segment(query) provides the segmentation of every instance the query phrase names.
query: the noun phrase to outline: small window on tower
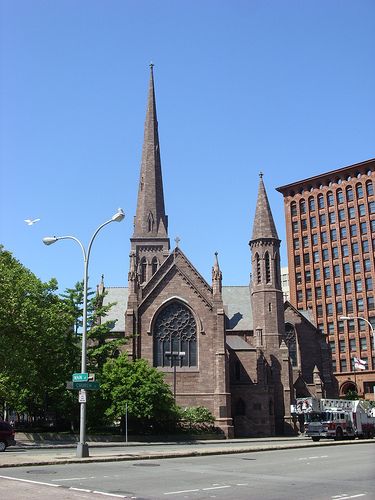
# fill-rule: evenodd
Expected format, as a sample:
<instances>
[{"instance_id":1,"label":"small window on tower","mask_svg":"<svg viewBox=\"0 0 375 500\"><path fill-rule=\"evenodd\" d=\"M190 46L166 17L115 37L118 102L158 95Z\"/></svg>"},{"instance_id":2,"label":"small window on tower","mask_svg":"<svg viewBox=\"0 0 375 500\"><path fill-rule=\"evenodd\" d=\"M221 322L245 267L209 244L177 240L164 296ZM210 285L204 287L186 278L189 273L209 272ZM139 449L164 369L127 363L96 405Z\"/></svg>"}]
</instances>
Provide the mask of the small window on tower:
<instances>
[{"instance_id":1,"label":"small window on tower","mask_svg":"<svg viewBox=\"0 0 375 500\"><path fill-rule=\"evenodd\" d=\"M258 253L256 253L255 257L256 263L257 281L258 284L262 283L261 282L261 270L260 259Z\"/></svg>"},{"instance_id":2,"label":"small window on tower","mask_svg":"<svg viewBox=\"0 0 375 500\"><path fill-rule=\"evenodd\" d=\"M148 216L148 230L150 233L153 229L154 225L154 221L153 214L150 212Z\"/></svg>"},{"instance_id":3,"label":"small window on tower","mask_svg":"<svg viewBox=\"0 0 375 500\"><path fill-rule=\"evenodd\" d=\"M147 262L145 258L143 258L141 262L141 270L140 279L141 283L144 283L146 281L147 269Z\"/></svg>"},{"instance_id":4,"label":"small window on tower","mask_svg":"<svg viewBox=\"0 0 375 500\"><path fill-rule=\"evenodd\" d=\"M155 274L158 268L158 261L156 257L154 257L152 261L152 274Z\"/></svg>"},{"instance_id":5,"label":"small window on tower","mask_svg":"<svg viewBox=\"0 0 375 500\"><path fill-rule=\"evenodd\" d=\"M271 282L271 277L270 260L269 254L267 251L265 254L265 260L266 278L266 282L269 283Z\"/></svg>"}]
</instances>

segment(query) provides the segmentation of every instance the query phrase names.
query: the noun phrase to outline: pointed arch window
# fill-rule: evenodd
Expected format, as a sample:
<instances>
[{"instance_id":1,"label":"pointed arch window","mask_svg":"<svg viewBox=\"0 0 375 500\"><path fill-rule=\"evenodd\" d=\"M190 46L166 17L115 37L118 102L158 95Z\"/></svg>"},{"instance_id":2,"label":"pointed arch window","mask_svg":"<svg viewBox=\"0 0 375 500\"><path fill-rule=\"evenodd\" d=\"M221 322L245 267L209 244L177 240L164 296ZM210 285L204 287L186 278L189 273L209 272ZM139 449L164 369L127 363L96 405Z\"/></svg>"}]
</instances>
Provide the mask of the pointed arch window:
<instances>
[{"instance_id":1,"label":"pointed arch window","mask_svg":"<svg viewBox=\"0 0 375 500\"><path fill-rule=\"evenodd\" d=\"M145 257L143 257L140 264L140 282L143 283L146 281L147 273L147 262Z\"/></svg>"},{"instance_id":2,"label":"pointed arch window","mask_svg":"<svg viewBox=\"0 0 375 500\"><path fill-rule=\"evenodd\" d=\"M289 323L285 323L285 335L284 339L289 351L289 355L292 367L296 367L297 365L297 345L295 329L293 325Z\"/></svg>"},{"instance_id":3,"label":"pointed arch window","mask_svg":"<svg viewBox=\"0 0 375 500\"><path fill-rule=\"evenodd\" d=\"M246 415L246 405L243 399L241 398L239 398L236 403L234 411L235 416L242 416Z\"/></svg>"},{"instance_id":4,"label":"pointed arch window","mask_svg":"<svg viewBox=\"0 0 375 500\"><path fill-rule=\"evenodd\" d=\"M148 221L147 219L148 225L148 232L152 232L153 231L154 223L154 218L152 212L149 212L148 217Z\"/></svg>"},{"instance_id":5,"label":"pointed arch window","mask_svg":"<svg viewBox=\"0 0 375 500\"><path fill-rule=\"evenodd\" d=\"M265 255L265 263L266 281L267 283L271 283L271 270L270 257L268 252L266 252Z\"/></svg>"},{"instance_id":6,"label":"pointed arch window","mask_svg":"<svg viewBox=\"0 0 375 500\"><path fill-rule=\"evenodd\" d=\"M197 367L197 327L195 319L190 309L183 304L177 301L169 304L159 313L155 321L153 329L153 365L156 367L170 367L174 366ZM183 353L183 356L171 356L170 353Z\"/></svg>"},{"instance_id":7,"label":"pointed arch window","mask_svg":"<svg viewBox=\"0 0 375 500\"><path fill-rule=\"evenodd\" d=\"M152 275L155 274L159 266L158 264L158 260L157 257L154 257L152 260Z\"/></svg>"},{"instance_id":8,"label":"pointed arch window","mask_svg":"<svg viewBox=\"0 0 375 500\"><path fill-rule=\"evenodd\" d=\"M256 269L257 283L260 284L261 282L261 265L259 255L257 252L255 255Z\"/></svg>"},{"instance_id":9,"label":"pointed arch window","mask_svg":"<svg viewBox=\"0 0 375 500\"><path fill-rule=\"evenodd\" d=\"M275 275L276 285L279 286L280 286L281 282L281 275L280 262L280 258L278 250L276 253L274 262L275 266Z\"/></svg>"}]
</instances>

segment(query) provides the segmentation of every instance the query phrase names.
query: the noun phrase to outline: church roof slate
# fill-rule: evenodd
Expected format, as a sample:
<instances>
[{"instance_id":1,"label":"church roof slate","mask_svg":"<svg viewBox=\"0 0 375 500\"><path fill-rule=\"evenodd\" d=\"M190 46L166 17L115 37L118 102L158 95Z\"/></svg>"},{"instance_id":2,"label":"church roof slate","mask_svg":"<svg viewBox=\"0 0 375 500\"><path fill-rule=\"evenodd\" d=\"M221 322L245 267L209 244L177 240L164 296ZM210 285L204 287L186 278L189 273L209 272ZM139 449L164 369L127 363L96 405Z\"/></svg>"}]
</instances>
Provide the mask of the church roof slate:
<instances>
[{"instance_id":1,"label":"church roof slate","mask_svg":"<svg viewBox=\"0 0 375 500\"><path fill-rule=\"evenodd\" d=\"M226 327L228 331L251 331L253 328L253 321L250 297L250 291L248 286L223 286L222 290L224 307L226 318ZM128 294L128 287L105 287L107 293L104 299L104 304L115 303L104 320L113 321L117 320L113 332L125 332L125 313L127 308Z\"/></svg>"}]
</instances>

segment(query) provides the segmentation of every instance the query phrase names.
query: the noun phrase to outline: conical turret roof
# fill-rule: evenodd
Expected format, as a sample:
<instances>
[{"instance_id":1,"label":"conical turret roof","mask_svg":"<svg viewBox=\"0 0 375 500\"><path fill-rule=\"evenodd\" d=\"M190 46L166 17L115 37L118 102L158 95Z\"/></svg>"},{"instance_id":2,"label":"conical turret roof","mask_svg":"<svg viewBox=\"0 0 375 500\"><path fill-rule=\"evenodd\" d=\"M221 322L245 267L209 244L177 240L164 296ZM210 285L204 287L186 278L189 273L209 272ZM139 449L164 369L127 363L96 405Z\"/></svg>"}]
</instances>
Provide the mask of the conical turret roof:
<instances>
[{"instance_id":1,"label":"conical turret roof","mask_svg":"<svg viewBox=\"0 0 375 500\"><path fill-rule=\"evenodd\" d=\"M263 239L279 239L276 229L272 214L268 199L263 180L263 175L261 172L258 177L260 177L259 184L257 202L255 215L254 220L253 229L252 240Z\"/></svg>"}]
</instances>

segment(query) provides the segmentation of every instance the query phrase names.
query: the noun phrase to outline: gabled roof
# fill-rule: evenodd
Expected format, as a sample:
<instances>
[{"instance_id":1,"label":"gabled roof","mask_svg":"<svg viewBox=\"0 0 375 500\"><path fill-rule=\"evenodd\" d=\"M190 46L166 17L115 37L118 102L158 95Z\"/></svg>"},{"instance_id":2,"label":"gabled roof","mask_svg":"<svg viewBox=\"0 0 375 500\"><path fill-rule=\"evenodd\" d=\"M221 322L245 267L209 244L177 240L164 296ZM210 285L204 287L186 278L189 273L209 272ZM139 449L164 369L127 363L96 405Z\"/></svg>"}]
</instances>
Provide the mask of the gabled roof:
<instances>
[{"instance_id":1,"label":"gabled roof","mask_svg":"<svg viewBox=\"0 0 375 500\"><path fill-rule=\"evenodd\" d=\"M248 286L224 286L222 290L223 296L224 309L226 317L226 329L233 332L240 331L252 331L253 327L253 321L250 297L250 291ZM106 319L112 321L117 320L116 324L112 331L121 332L125 332L125 313L127 308L128 292L128 287L106 287L105 290L107 293L104 299L104 305L113 302L117 302L110 310Z\"/></svg>"},{"instance_id":2,"label":"gabled roof","mask_svg":"<svg viewBox=\"0 0 375 500\"><path fill-rule=\"evenodd\" d=\"M183 278L194 290L209 307L212 308L212 288L197 270L179 247L176 247L163 263L157 271L146 284L142 293L142 300L140 306L148 298L165 278L169 274L172 272L178 272ZM191 279L191 272L196 279ZM184 269L185 266L188 269Z\"/></svg>"}]
</instances>

